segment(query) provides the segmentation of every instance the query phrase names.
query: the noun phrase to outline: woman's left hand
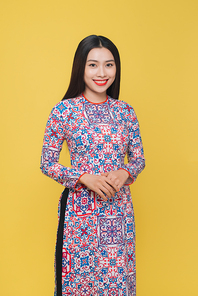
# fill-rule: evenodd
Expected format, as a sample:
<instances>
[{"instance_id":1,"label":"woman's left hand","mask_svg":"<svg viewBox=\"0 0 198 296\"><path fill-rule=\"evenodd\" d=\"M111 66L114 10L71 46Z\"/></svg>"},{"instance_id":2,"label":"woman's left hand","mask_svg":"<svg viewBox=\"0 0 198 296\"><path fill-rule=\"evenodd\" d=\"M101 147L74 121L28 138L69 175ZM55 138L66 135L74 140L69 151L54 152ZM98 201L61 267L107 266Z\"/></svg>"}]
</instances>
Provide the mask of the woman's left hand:
<instances>
[{"instance_id":1,"label":"woman's left hand","mask_svg":"<svg viewBox=\"0 0 198 296\"><path fill-rule=\"evenodd\" d=\"M100 174L103 175L107 176L107 178L111 180L117 185L119 189L124 185L129 176L129 174L126 170L122 169L119 169L119 170L107 172L105 173Z\"/></svg>"}]
</instances>

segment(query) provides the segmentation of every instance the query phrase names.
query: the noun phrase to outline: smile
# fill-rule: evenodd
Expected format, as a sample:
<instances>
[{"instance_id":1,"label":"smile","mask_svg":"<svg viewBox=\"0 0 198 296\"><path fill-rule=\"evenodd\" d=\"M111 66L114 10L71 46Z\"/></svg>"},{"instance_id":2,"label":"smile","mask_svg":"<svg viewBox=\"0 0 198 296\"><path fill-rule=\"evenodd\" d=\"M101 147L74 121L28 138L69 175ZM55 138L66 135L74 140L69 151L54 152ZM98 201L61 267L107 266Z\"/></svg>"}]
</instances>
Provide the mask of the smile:
<instances>
[{"instance_id":1,"label":"smile","mask_svg":"<svg viewBox=\"0 0 198 296\"><path fill-rule=\"evenodd\" d=\"M109 79L104 79L106 80L92 80L94 81L96 85L101 86L103 86L107 84L108 80Z\"/></svg>"}]
</instances>

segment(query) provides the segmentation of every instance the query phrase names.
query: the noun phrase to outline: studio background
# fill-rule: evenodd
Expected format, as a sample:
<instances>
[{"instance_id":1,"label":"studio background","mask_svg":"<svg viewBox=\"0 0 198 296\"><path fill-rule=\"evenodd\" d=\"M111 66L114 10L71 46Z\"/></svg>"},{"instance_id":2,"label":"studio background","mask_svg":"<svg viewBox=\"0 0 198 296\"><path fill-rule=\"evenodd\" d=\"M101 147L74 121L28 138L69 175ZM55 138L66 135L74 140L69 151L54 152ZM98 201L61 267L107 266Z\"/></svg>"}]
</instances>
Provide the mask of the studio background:
<instances>
[{"instance_id":1,"label":"studio background","mask_svg":"<svg viewBox=\"0 0 198 296\"><path fill-rule=\"evenodd\" d=\"M69 82L74 53L80 40L91 34L103 35L111 39L120 51L122 66L121 88L120 99L126 101L134 107L139 120L146 161L146 167L131 188L135 212L136 229L137 287L137 296L198 296L197 276L198 272L198 217L197 213L198 201L197 179L198 173L198 118L197 114L198 102L198 90L197 86L198 74L198 0L181 1L177 0L143 0L101 1L33 0L7 0L0 3L0 26L1 30L0 47L0 65L1 139L0 152L1 158L0 255L0 294L6 296L35 296L53 295L54 283L54 255L57 225L57 212L58 200L63 187L41 173L39 167L44 131L48 116L53 106L63 98ZM60 158L61 164L70 165L68 150L65 143Z\"/></svg>"}]
</instances>

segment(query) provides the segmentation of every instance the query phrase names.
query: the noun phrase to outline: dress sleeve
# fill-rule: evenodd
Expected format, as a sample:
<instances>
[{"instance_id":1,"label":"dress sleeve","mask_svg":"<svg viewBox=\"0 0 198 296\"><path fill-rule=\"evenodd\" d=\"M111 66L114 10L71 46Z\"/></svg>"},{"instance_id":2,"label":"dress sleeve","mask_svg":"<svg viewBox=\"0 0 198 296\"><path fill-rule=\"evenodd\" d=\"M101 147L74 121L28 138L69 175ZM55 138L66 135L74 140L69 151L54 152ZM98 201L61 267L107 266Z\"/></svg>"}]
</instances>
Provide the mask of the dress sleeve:
<instances>
[{"instance_id":1,"label":"dress sleeve","mask_svg":"<svg viewBox=\"0 0 198 296\"><path fill-rule=\"evenodd\" d=\"M65 119L61 116L55 106L52 110L47 122L44 135L43 145L41 159L41 163L40 167L42 172L64 186L69 188L73 188L78 190L82 187L81 184L77 184L79 178L85 173L76 169L68 167L62 166L64 165L59 164L59 158L61 149L62 151L62 146L65 139L65 132L67 127Z\"/></svg>"},{"instance_id":2,"label":"dress sleeve","mask_svg":"<svg viewBox=\"0 0 198 296\"><path fill-rule=\"evenodd\" d=\"M128 163L124 165L120 168L126 170L129 174L129 178L126 180L125 185L129 185L133 183L136 179L139 173L144 169L145 165L145 161L143 148L142 141L140 133L139 124L134 110L130 105L130 113L128 116L129 136L129 141L128 145L127 154Z\"/></svg>"}]
</instances>

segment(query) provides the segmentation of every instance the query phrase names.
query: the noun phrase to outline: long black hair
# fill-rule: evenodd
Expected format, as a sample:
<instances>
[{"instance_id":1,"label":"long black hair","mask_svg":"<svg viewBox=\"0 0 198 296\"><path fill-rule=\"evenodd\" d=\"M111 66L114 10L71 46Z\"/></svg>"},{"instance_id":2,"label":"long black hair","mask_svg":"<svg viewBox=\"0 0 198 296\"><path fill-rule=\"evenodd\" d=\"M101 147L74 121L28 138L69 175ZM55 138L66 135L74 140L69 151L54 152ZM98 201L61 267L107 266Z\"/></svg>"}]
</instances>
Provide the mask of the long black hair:
<instances>
[{"instance_id":1,"label":"long black hair","mask_svg":"<svg viewBox=\"0 0 198 296\"><path fill-rule=\"evenodd\" d=\"M69 86L65 95L62 100L70 98L74 98L78 96L85 90L84 75L85 66L88 54L92 48L100 48L105 47L111 52L114 57L116 66L116 76L114 81L111 86L107 90L107 95L117 100L119 96L120 82L120 60L119 53L117 48L112 41L103 36L91 35L82 40L79 44L75 53L72 70L70 82Z\"/></svg>"}]
</instances>

